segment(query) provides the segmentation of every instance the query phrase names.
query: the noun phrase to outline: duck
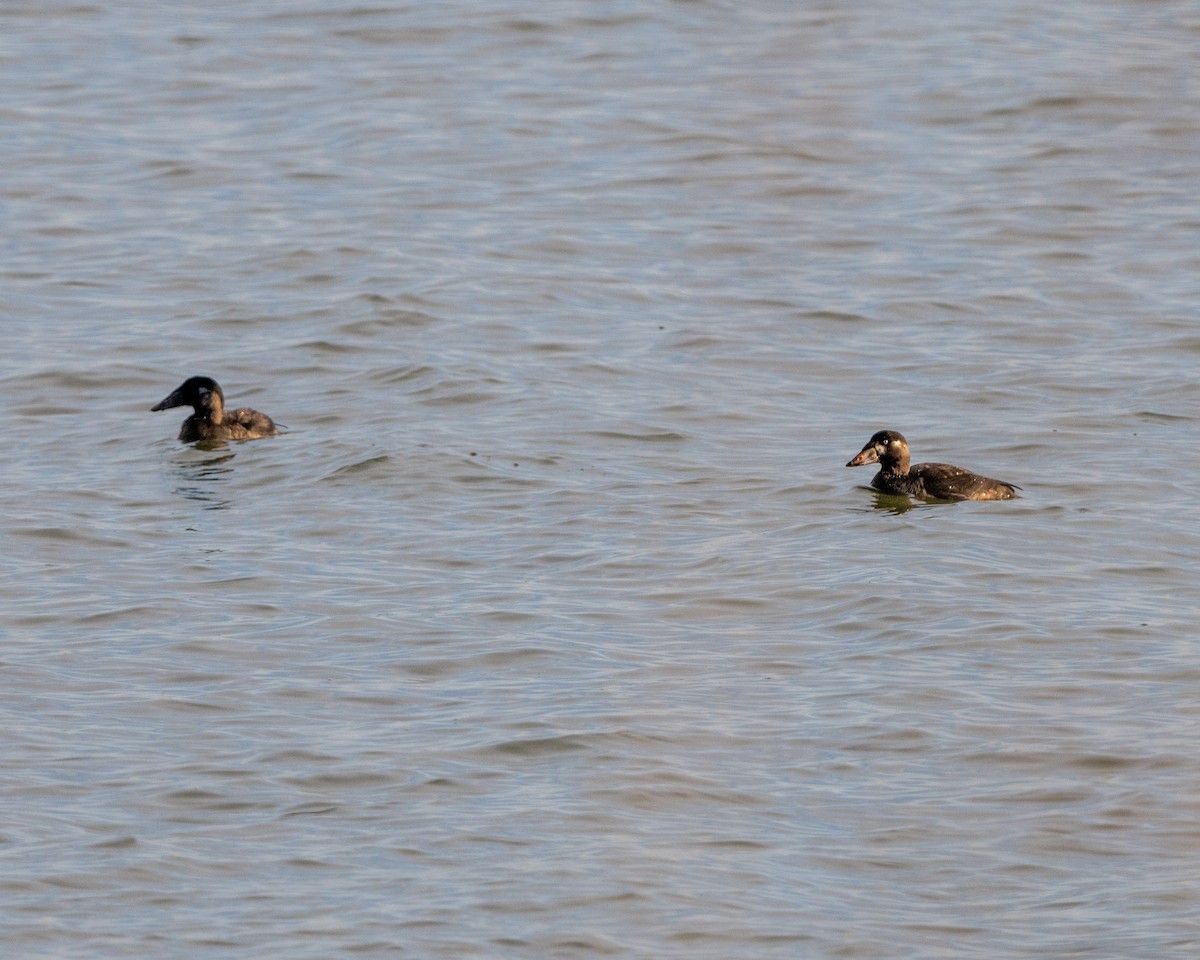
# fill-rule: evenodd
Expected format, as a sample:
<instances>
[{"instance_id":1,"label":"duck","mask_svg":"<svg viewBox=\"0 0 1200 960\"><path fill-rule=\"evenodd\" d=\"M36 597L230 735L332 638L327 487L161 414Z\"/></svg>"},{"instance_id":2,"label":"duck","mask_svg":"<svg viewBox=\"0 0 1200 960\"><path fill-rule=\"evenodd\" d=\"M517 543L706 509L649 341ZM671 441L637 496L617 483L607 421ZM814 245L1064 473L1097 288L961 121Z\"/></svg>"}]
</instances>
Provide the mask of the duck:
<instances>
[{"instance_id":1,"label":"duck","mask_svg":"<svg viewBox=\"0 0 1200 960\"><path fill-rule=\"evenodd\" d=\"M152 412L183 406L191 406L195 412L183 421L178 438L181 442L257 439L278 434L279 430L270 416L247 407L226 411L223 391L216 381L209 377L195 376L187 379L171 394L151 408Z\"/></svg>"},{"instance_id":2,"label":"duck","mask_svg":"<svg viewBox=\"0 0 1200 960\"><path fill-rule=\"evenodd\" d=\"M910 448L904 437L894 430L882 430L875 433L857 455L845 465L849 468L878 462L881 468L871 482L871 486L885 493L945 501L978 500L1006 500L1016 498L1020 486L983 476L963 468L943 463L923 463L910 466Z\"/></svg>"}]
</instances>

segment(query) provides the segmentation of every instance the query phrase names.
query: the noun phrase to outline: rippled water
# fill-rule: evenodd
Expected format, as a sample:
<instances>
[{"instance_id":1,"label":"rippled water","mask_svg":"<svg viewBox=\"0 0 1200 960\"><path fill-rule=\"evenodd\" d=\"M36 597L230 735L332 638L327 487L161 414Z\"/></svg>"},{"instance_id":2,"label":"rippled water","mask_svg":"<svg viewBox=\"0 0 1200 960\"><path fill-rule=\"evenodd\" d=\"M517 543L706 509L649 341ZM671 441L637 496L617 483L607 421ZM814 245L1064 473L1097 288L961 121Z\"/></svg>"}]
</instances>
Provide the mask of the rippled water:
<instances>
[{"instance_id":1,"label":"rippled water","mask_svg":"<svg viewBox=\"0 0 1200 960\"><path fill-rule=\"evenodd\" d=\"M0 671L3 693L0 943L11 957L279 956L823 958L1193 958L1200 948L1197 537L1200 179L1200 14L1182 1L1059 4L600 2L386 4L280 0L244 5L6 3L0 10L2 416ZM954 461L1023 486L1020 501L927 506L877 498L844 463L881 427L903 430L919 459ZM148 412L186 376L199 372L289 427L284 437L202 451L175 442L182 411Z\"/></svg>"}]
</instances>

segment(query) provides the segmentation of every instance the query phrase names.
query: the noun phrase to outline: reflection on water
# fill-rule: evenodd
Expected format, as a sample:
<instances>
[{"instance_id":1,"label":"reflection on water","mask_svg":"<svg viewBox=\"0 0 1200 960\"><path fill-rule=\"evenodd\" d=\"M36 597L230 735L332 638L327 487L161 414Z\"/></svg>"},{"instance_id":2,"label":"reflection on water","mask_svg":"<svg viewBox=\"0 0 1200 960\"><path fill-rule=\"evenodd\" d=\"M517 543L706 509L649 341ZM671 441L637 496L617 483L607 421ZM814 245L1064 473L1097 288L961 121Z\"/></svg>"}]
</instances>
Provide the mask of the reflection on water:
<instances>
[{"instance_id":1,"label":"reflection on water","mask_svg":"<svg viewBox=\"0 0 1200 960\"><path fill-rule=\"evenodd\" d=\"M871 499L869 505L860 508L860 512L881 511L897 515L901 515L911 510L919 508L947 507L967 502L959 500L916 499L900 494L893 494L871 489L870 491Z\"/></svg>"},{"instance_id":2,"label":"reflection on water","mask_svg":"<svg viewBox=\"0 0 1200 960\"><path fill-rule=\"evenodd\" d=\"M178 480L173 492L177 495L205 503L205 509L215 510L223 509L231 503L230 499L219 496L221 485L229 481L233 474L232 462L236 455L224 441L207 441L194 445L197 451L202 450L213 454L202 459L177 460L173 467Z\"/></svg>"},{"instance_id":3,"label":"reflection on water","mask_svg":"<svg viewBox=\"0 0 1200 960\"><path fill-rule=\"evenodd\" d=\"M901 515L919 506L928 506L932 504L917 502L904 495L893 494L872 490L873 510L884 511L896 515Z\"/></svg>"}]
</instances>

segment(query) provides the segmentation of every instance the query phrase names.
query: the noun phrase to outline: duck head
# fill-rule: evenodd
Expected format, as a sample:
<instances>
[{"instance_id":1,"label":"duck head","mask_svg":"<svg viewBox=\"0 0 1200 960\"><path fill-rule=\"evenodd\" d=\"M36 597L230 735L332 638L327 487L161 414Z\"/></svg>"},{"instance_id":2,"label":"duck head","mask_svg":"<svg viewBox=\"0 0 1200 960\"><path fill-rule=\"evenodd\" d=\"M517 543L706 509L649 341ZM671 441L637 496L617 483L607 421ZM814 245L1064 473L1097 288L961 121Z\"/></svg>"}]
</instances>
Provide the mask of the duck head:
<instances>
[{"instance_id":1,"label":"duck head","mask_svg":"<svg viewBox=\"0 0 1200 960\"><path fill-rule=\"evenodd\" d=\"M874 434L862 449L846 466L852 467L876 463L889 464L907 464L909 456L909 449L904 437L896 431L882 430Z\"/></svg>"},{"instance_id":2,"label":"duck head","mask_svg":"<svg viewBox=\"0 0 1200 960\"><path fill-rule=\"evenodd\" d=\"M216 381L208 377L191 377L185 381L170 395L150 409L153 412L181 406L191 406L199 414L205 414L220 423L224 402L223 393Z\"/></svg>"}]
</instances>

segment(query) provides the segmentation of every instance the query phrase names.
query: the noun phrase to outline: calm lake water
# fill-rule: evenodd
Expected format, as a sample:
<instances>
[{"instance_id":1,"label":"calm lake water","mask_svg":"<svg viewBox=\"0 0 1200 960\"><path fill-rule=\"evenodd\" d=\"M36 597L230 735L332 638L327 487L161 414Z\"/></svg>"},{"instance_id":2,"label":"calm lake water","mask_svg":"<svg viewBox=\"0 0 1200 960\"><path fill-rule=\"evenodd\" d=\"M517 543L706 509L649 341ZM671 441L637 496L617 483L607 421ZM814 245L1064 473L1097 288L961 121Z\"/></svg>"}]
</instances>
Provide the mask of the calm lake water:
<instances>
[{"instance_id":1,"label":"calm lake water","mask_svg":"<svg viewBox=\"0 0 1200 960\"><path fill-rule=\"evenodd\" d=\"M1200 462L1200 9L1187 2L593 2L377 4L322 0L208 4L14 1L0 6L2 415L0 947L16 958L864 958L868 960L1155 960L1200 957L1200 524L1195 504ZM1016 502L919 505L878 498L845 462L881 427L905 432L917 459L955 462L1024 487ZM204 450L175 441L184 410L148 410L192 373L218 378L231 404L263 409L289 428L283 437Z\"/></svg>"}]
</instances>

